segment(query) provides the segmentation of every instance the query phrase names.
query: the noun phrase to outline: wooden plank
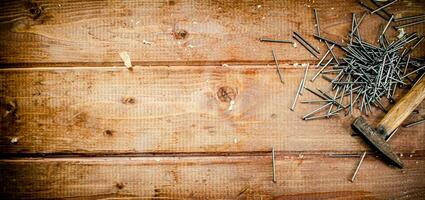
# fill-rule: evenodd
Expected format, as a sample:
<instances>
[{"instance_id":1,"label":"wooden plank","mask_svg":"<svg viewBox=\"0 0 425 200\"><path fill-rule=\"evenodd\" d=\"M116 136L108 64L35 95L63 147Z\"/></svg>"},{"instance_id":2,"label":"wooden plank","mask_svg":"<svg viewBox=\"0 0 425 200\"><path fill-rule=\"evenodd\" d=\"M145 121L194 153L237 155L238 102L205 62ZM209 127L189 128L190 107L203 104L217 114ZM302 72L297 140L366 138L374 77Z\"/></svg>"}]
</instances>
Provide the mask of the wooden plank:
<instances>
[{"instance_id":1,"label":"wooden plank","mask_svg":"<svg viewBox=\"0 0 425 200\"><path fill-rule=\"evenodd\" d=\"M231 0L205 1L180 0L140 1L136 0L116 1L68 1L58 2L54 0L23 1L1 1L0 6L2 10L0 17L0 63L6 64L21 63L56 63L66 66L76 66L86 62L100 66L106 62L121 62L118 52L128 51L133 61L139 64L159 64L164 63L179 64L195 63L199 64L228 62L263 63L271 60L270 50L274 48L279 52L279 59L292 63L315 59L302 47L295 48L287 44L265 44L258 41L259 37L268 37L280 39L291 39L292 31L298 31L316 46L325 49L324 45L313 39L312 35L315 31L312 8L318 8L321 24L322 34L339 42L347 36L351 21L351 12L359 13L365 10L353 0L343 0L327 1L323 0L307 1L253 0L236 2ZM398 1L392 10L397 16L423 13L425 6L421 0ZM371 42L375 41L382 19L375 15L368 17L362 25L362 37ZM420 25L406 30L425 33L425 26ZM416 51L418 56L425 56L425 51ZM425 49L423 44L416 49ZM395 35L394 30L389 30L390 34ZM145 41L153 43L147 45Z\"/></svg>"},{"instance_id":2,"label":"wooden plank","mask_svg":"<svg viewBox=\"0 0 425 200\"><path fill-rule=\"evenodd\" d=\"M357 152L368 148L360 138L352 137L350 125L355 117L345 117L341 115L329 120L302 121L301 116L320 106L311 104L298 104L295 112L290 111L290 107L302 76L303 67L283 66L285 85L280 83L274 66L231 66L227 67L207 66L200 67L194 66L157 67L137 67L132 71L122 68L40 69L9 69L0 71L0 93L2 102L14 102L16 109L16 117L10 116L1 121L0 147L2 153L96 153L109 154L130 153L251 152L268 150L271 146L288 151L336 151ZM397 152L408 152L423 151L425 147L424 124L409 128L402 128L391 141ZM319 78L315 83L307 82L309 88L327 88L329 83ZM374 115L367 119L372 123L376 123L384 114L377 110ZM300 100L319 99L306 91ZM407 120L412 121L420 115L416 115ZM314 68L309 75L310 79L315 72ZM13 138L19 138L17 143L12 142ZM423 111L424 103L419 107ZM230 105L233 100L235 105Z\"/></svg>"},{"instance_id":3,"label":"wooden plank","mask_svg":"<svg viewBox=\"0 0 425 200\"><path fill-rule=\"evenodd\" d=\"M276 165L277 183L272 183L271 155L255 156L213 157L171 157L149 158L100 158L72 159L68 158L48 159L1 160L0 165L2 186L0 190L0 195L11 199L30 198L102 199L113 198L125 198L180 199L184 198L197 199L345 199L415 199L422 198L425 194L425 162L423 157L408 157L405 161L407 169L402 171L388 166L373 157L366 157L356 181L352 183L348 180L353 172L358 158L333 158L310 155L287 154L283 152L278 152Z\"/></svg>"}]
</instances>

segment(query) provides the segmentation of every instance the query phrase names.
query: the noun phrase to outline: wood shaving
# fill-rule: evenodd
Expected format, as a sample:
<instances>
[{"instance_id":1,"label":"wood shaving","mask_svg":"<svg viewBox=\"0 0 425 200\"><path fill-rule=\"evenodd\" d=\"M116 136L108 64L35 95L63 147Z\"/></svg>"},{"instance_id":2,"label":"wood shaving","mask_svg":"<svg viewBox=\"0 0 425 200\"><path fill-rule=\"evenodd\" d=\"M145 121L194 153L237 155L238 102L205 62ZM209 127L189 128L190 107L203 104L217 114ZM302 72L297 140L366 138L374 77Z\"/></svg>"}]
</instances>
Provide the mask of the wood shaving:
<instances>
[{"instance_id":1,"label":"wood shaving","mask_svg":"<svg viewBox=\"0 0 425 200\"><path fill-rule=\"evenodd\" d=\"M144 40L143 39L143 44L150 45L152 45L152 42L151 42Z\"/></svg>"},{"instance_id":2,"label":"wood shaving","mask_svg":"<svg viewBox=\"0 0 425 200\"><path fill-rule=\"evenodd\" d=\"M13 144L16 144L18 141L18 137L13 137L10 142Z\"/></svg>"},{"instance_id":3,"label":"wood shaving","mask_svg":"<svg viewBox=\"0 0 425 200\"><path fill-rule=\"evenodd\" d=\"M399 30L398 28L399 35L397 36L400 40L405 34L404 28L400 28Z\"/></svg>"},{"instance_id":4,"label":"wood shaving","mask_svg":"<svg viewBox=\"0 0 425 200\"><path fill-rule=\"evenodd\" d=\"M134 66L132 66L130 57L128 53L124 51L125 52L120 52L119 54L121 58L124 62L125 66L129 69L130 69Z\"/></svg>"},{"instance_id":5,"label":"wood shaving","mask_svg":"<svg viewBox=\"0 0 425 200\"><path fill-rule=\"evenodd\" d=\"M235 101L233 100L231 100L229 104L229 106L228 111L232 111L234 108Z\"/></svg>"}]
</instances>

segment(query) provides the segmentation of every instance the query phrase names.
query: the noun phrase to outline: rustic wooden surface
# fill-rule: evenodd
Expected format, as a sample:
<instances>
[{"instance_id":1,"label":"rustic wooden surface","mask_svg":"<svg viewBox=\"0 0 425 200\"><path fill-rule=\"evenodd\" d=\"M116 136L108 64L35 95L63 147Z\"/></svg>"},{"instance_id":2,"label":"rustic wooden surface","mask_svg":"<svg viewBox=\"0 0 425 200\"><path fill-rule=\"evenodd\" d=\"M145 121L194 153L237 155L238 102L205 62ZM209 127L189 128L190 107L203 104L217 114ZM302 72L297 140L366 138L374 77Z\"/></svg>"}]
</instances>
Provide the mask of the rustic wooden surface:
<instances>
[{"instance_id":1,"label":"rustic wooden surface","mask_svg":"<svg viewBox=\"0 0 425 200\"><path fill-rule=\"evenodd\" d=\"M361 139L352 137L350 126L354 118L341 115L329 120L302 121L301 117L321 104L298 104L294 113L290 108L300 80L303 76L302 67L284 69L286 85L281 85L274 66L230 66L158 67L136 67L132 72L123 67L118 68L47 70L3 70L0 76L0 84L7 101L15 101L17 108L17 118L8 123L8 128L0 137L0 141L2 153L139 153L212 152L237 152L268 151L273 144L278 149L288 151L360 151L366 148ZM417 131L424 128L424 124L414 128L402 129L404 133L395 137L392 142L398 151L425 151L425 132ZM311 88L326 88L329 82L319 81L312 83L308 81L307 86ZM299 100L319 99L307 91ZM379 120L384 113L376 110L376 118L368 118L372 122ZM19 143L13 144L9 141L14 137L19 137ZM309 79L315 74L316 68L309 72ZM231 98L235 102L232 110L229 110ZM229 95L222 95L221 90L226 90ZM413 115L410 121L418 117Z\"/></svg>"},{"instance_id":2,"label":"rustic wooden surface","mask_svg":"<svg viewBox=\"0 0 425 200\"><path fill-rule=\"evenodd\" d=\"M348 1L344 0L328 1L323 0L311 1L250 0L246 1L221 0L205 1L177 0L139 1L135 0L123 1L57 1L53 0L35 1L30 5L25 0L17 2L1 1L2 12L0 14L0 48L2 52L0 59L1 63L58 63L70 66L78 66L86 62L93 62L100 66L105 62L121 62L118 52L128 51L133 61L142 64L170 63L171 65L193 63L206 63L241 62L258 64L271 60L270 51L272 47L283 53L278 58L290 63L314 59L300 44L297 49L288 44L265 44L258 41L259 37L270 37L280 39L290 39L293 31L298 31L315 45L325 49L324 45L313 39L312 35L315 31L312 8L318 8L321 24L322 34L336 41L347 39L347 34L350 27L352 11L360 14L364 9L353 0ZM422 0L403 0L390 10L397 13L396 17L423 12L425 6ZM368 27L377 27L384 22L380 17L370 16L361 27L363 37L370 41L375 39L380 28L365 28ZM425 26L417 26L415 30L407 27L406 31L424 31ZM150 46L143 41L153 42ZM424 43L417 48L425 48Z\"/></svg>"},{"instance_id":3,"label":"rustic wooden surface","mask_svg":"<svg viewBox=\"0 0 425 200\"><path fill-rule=\"evenodd\" d=\"M15 198L30 198L36 196L42 198L96 199L119 198L139 198L166 199L171 197L181 199L185 198L194 199L325 199L421 199L425 194L423 166L425 165L424 157L409 157L404 160L406 167L404 171L386 166L383 162L372 157L367 157L362 167L362 171L354 184L348 181L358 158L331 158L318 155L277 153L277 183L271 182L271 153L267 155L255 156L197 157L116 158L40 159L3 160L0 164L4 185L1 190L4 195Z\"/></svg>"},{"instance_id":4,"label":"rustic wooden surface","mask_svg":"<svg viewBox=\"0 0 425 200\"><path fill-rule=\"evenodd\" d=\"M406 164L404 171L385 164L360 138L351 135L350 125L354 117L338 116L328 120L302 121L302 116L318 106L298 103L295 112L289 110L303 72L302 64L318 62L300 45L296 48L286 44L267 44L258 42L259 37L290 38L292 31L298 31L323 51L325 47L311 37L315 30L312 8L318 8L323 35L337 41L345 40L351 21L351 11L359 14L364 10L354 1L280 1L276 0L235 2L230 0L206 1L173 0L168 1L0 1L0 28L0 163L0 198L133 199L137 198L168 199L390 199L421 199L425 194L425 124L410 128L401 128L389 142ZM424 13L425 3L419 0L401 0L389 9L398 16ZM362 27L362 37L369 41L376 39L377 27L384 21L376 16L368 16ZM270 55L274 48L284 70L285 84L280 83ZM368 154L355 183L348 182L361 153L366 150ZM271 181L271 146L277 147L277 184ZM128 51L135 67L131 71L125 68L119 56L120 51ZM377 111L366 119L376 125L385 113ZM315 83L307 82L309 88L326 88L327 82L319 79ZM4 116L6 105L11 102L16 106L16 112ZM414 52L416 56L425 56L424 42ZM424 34L425 25L405 29ZM311 93L306 92L299 100L316 99ZM422 115L413 114L406 121L418 120ZM425 106L423 102L418 108L423 114ZM311 78L317 69L313 69L308 73ZM401 90L397 99L407 91ZM389 30L391 35L396 35L395 30ZM143 40L153 43L144 45Z\"/></svg>"}]
</instances>

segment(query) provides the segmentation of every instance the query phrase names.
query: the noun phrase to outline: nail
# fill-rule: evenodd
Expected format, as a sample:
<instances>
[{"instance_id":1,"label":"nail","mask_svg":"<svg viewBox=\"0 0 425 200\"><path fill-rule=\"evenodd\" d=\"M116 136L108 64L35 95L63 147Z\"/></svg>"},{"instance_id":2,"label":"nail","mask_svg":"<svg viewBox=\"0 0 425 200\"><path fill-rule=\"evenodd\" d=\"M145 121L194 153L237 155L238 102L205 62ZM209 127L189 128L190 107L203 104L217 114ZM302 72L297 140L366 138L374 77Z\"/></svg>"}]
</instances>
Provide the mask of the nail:
<instances>
[{"instance_id":1,"label":"nail","mask_svg":"<svg viewBox=\"0 0 425 200\"><path fill-rule=\"evenodd\" d=\"M264 38L260 38L260 40L259 38L260 42L267 42L282 43L289 43L293 44L294 42L290 40L279 40Z\"/></svg>"},{"instance_id":2,"label":"nail","mask_svg":"<svg viewBox=\"0 0 425 200\"><path fill-rule=\"evenodd\" d=\"M381 34L381 36L385 35L385 33L387 30L392 21L393 21L394 15L391 15L391 17L388 21Z\"/></svg>"},{"instance_id":3,"label":"nail","mask_svg":"<svg viewBox=\"0 0 425 200\"><path fill-rule=\"evenodd\" d=\"M282 84L284 83L282 75L280 71L279 64L277 60L273 49L272 52L273 57L276 67L279 78Z\"/></svg>"},{"instance_id":4,"label":"nail","mask_svg":"<svg viewBox=\"0 0 425 200\"><path fill-rule=\"evenodd\" d=\"M276 165L275 158L275 148L273 145L272 150L272 180L275 184L277 182L276 180L276 176L275 163Z\"/></svg>"},{"instance_id":5,"label":"nail","mask_svg":"<svg viewBox=\"0 0 425 200\"><path fill-rule=\"evenodd\" d=\"M315 57L318 58L317 54L319 54L314 51L314 50L309 47L307 43L306 43L302 40L299 38L297 37L299 36L294 35L293 38L297 41L306 49Z\"/></svg>"},{"instance_id":6,"label":"nail","mask_svg":"<svg viewBox=\"0 0 425 200\"><path fill-rule=\"evenodd\" d=\"M399 18L395 18L394 20L395 22L404 21L415 19L421 18L425 17L425 14L419 14L421 15L410 16Z\"/></svg>"},{"instance_id":7,"label":"nail","mask_svg":"<svg viewBox=\"0 0 425 200\"><path fill-rule=\"evenodd\" d=\"M325 100L328 100L328 98L310 89L306 87L305 88L305 89L313 94L314 94L319 97Z\"/></svg>"},{"instance_id":8,"label":"nail","mask_svg":"<svg viewBox=\"0 0 425 200\"><path fill-rule=\"evenodd\" d=\"M302 86L300 93L302 96L305 86L305 84L307 77L308 72L309 64L307 64L305 69L303 81Z\"/></svg>"},{"instance_id":9,"label":"nail","mask_svg":"<svg viewBox=\"0 0 425 200\"><path fill-rule=\"evenodd\" d=\"M415 25L420 24L425 22L425 19L423 20L418 21L405 24L394 27L397 29L408 27Z\"/></svg>"},{"instance_id":10,"label":"nail","mask_svg":"<svg viewBox=\"0 0 425 200\"><path fill-rule=\"evenodd\" d=\"M393 1L382 6L378 8L371 12L371 14L373 14L391 5L396 2L397 2L397 0L393 0Z\"/></svg>"},{"instance_id":11,"label":"nail","mask_svg":"<svg viewBox=\"0 0 425 200\"><path fill-rule=\"evenodd\" d=\"M354 181L357 175L361 165L365 158L367 152L363 152L363 153L359 162L353 175L351 179L351 182L355 182Z\"/></svg>"},{"instance_id":12,"label":"nail","mask_svg":"<svg viewBox=\"0 0 425 200\"><path fill-rule=\"evenodd\" d=\"M402 79L407 77L412 74L417 72L425 68L425 66L423 66L419 68L401 77Z\"/></svg>"},{"instance_id":13,"label":"nail","mask_svg":"<svg viewBox=\"0 0 425 200\"><path fill-rule=\"evenodd\" d=\"M319 62L316 66L318 68L327 56L332 50L332 49L335 45L334 43L328 50L325 54L321 59Z\"/></svg>"},{"instance_id":14,"label":"nail","mask_svg":"<svg viewBox=\"0 0 425 200\"><path fill-rule=\"evenodd\" d=\"M387 142L394 136L392 135L396 135L394 134L400 129L398 128L397 128L390 134L389 135L385 140Z\"/></svg>"},{"instance_id":15,"label":"nail","mask_svg":"<svg viewBox=\"0 0 425 200\"><path fill-rule=\"evenodd\" d=\"M304 118L302 119L306 121L310 120L319 119L328 118L332 116L337 115L337 113L333 113L324 115L309 117Z\"/></svg>"},{"instance_id":16,"label":"nail","mask_svg":"<svg viewBox=\"0 0 425 200\"><path fill-rule=\"evenodd\" d=\"M304 119L316 113L322 109L332 104L334 102L329 102L331 103L328 103L316 109L302 117L302 119Z\"/></svg>"},{"instance_id":17,"label":"nail","mask_svg":"<svg viewBox=\"0 0 425 200\"><path fill-rule=\"evenodd\" d=\"M320 51L316 48L314 47L306 40L297 32L294 31L293 33L297 36L309 46L312 48L310 49L312 49L318 54L320 54Z\"/></svg>"},{"instance_id":18,"label":"nail","mask_svg":"<svg viewBox=\"0 0 425 200\"><path fill-rule=\"evenodd\" d=\"M389 17L390 16L392 15L390 14L384 9L382 9L382 11L385 15ZM376 7L380 7L380 5L375 1L377 0L373 0L371 1Z\"/></svg>"},{"instance_id":19,"label":"nail","mask_svg":"<svg viewBox=\"0 0 425 200\"><path fill-rule=\"evenodd\" d=\"M334 43L331 47L327 41L325 41L325 43L328 49L331 53L334 59L339 66L340 64L340 63L338 59L333 50L333 48L335 44Z\"/></svg>"},{"instance_id":20,"label":"nail","mask_svg":"<svg viewBox=\"0 0 425 200\"><path fill-rule=\"evenodd\" d=\"M332 100L306 100L304 101L300 101L300 103L319 103L328 102L332 102Z\"/></svg>"},{"instance_id":21,"label":"nail","mask_svg":"<svg viewBox=\"0 0 425 200\"><path fill-rule=\"evenodd\" d=\"M363 2L358 0L358 2L361 6L365 8L371 12L374 10L368 6ZM376 13L376 14L385 20L387 20L387 18L380 13Z\"/></svg>"},{"instance_id":22,"label":"nail","mask_svg":"<svg viewBox=\"0 0 425 200\"><path fill-rule=\"evenodd\" d=\"M314 81L318 76L329 64L333 59L332 57L325 65L321 68L311 80L313 83Z\"/></svg>"},{"instance_id":23,"label":"nail","mask_svg":"<svg viewBox=\"0 0 425 200\"><path fill-rule=\"evenodd\" d=\"M425 119L420 119L422 120L419 120L415 122L410 123L403 126L403 127L408 128L413 127L422 123L425 122Z\"/></svg>"},{"instance_id":24,"label":"nail","mask_svg":"<svg viewBox=\"0 0 425 200\"><path fill-rule=\"evenodd\" d=\"M313 34L314 37L320 40L323 40L329 43L334 44L339 47L342 47L343 45L334 41L331 40L323 37L316 34Z\"/></svg>"},{"instance_id":25,"label":"nail","mask_svg":"<svg viewBox=\"0 0 425 200\"><path fill-rule=\"evenodd\" d=\"M418 82L424 77L425 73L423 73L417 80L412 87L414 87L418 84L416 83L420 83Z\"/></svg>"},{"instance_id":26,"label":"nail","mask_svg":"<svg viewBox=\"0 0 425 200\"><path fill-rule=\"evenodd\" d=\"M314 14L316 22L317 33L320 37L320 25L317 11L318 10L314 9Z\"/></svg>"},{"instance_id":27,"label":"nail","mask_svg":"<svg viewBox=\"0 0 425 200\"><path fill-rule=\"evenodd\" d=\"M290 110L293 111L294 111L296 104L298 98L302 87L303 87L303 80L301 80L298 88L294 99L293 102L293 103Z\"/></svg>"}]
</instances>

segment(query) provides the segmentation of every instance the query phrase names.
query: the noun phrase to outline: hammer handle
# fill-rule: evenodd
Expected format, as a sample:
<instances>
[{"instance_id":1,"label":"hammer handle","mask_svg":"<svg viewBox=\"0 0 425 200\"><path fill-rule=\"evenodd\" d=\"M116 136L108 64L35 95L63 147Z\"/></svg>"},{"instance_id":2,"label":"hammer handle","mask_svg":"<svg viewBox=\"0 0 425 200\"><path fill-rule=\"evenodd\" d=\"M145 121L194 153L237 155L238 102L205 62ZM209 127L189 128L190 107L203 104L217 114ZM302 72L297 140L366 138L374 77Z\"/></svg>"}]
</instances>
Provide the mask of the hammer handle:
<instances>
[{"instance_id":1,"label":"hammer handle","mask_svg":"<svg viewBox=\"0 0 425 200\"><path fill-rule=\"evenodd\" d=\"M377 129L383 129L385 136L392 132L402 124L402 123L411 113L425 98L425 78L422 78L409 92L396 103L384 117L380 122Z\"/></svg>"}]
</instances>

